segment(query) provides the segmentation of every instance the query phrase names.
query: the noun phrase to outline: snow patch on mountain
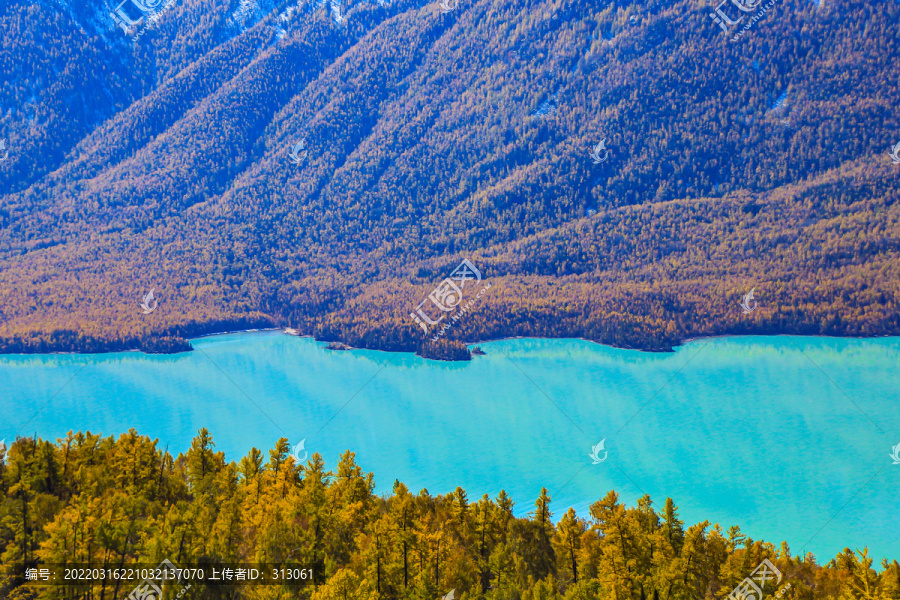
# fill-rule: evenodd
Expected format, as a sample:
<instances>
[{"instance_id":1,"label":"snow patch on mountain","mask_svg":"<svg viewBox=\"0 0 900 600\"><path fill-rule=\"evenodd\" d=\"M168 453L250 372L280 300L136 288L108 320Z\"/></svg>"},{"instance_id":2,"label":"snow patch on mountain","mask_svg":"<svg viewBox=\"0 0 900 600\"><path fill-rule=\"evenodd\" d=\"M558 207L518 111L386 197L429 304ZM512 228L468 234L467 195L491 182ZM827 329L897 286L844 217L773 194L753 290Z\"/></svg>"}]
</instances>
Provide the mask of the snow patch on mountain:
<instances>
[{"instance_id":1,"label":"snow patch on mountain","mask_svg":"<svg viewBox=\"0 0 900 600\"><path fill-rule=\"evenodd\" d=\"M240 0L239 4L235 10L230 14L228 21L230 26L239 30L244 31L254 26L273 10L276 8L277 4L274 0ZM290 10L295 7L291 7L287 10Z\"/></svg>"},{"instance_id":2,"label":"snow patch on mountain","mask_svg":"<svg viewBox=\"0 0 900 600\"><path fill-rule=\"evenodd\" d=\"M331 5L332 17L335 23L339 25L344 24L345 18L341 12L341 0L331 0Z\"/></svg>"}]
</instances>

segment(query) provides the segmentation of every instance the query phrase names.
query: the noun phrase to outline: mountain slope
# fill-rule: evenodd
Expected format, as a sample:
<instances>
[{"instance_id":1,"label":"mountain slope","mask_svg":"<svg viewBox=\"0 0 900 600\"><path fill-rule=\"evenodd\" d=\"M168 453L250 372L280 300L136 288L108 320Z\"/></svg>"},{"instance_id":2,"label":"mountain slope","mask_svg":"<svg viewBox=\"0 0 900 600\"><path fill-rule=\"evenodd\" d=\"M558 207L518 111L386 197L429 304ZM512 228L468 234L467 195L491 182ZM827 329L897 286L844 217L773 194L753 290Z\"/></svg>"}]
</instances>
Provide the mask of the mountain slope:
<instances>
[{"instance_id":1,"label":"mountain slope","mask_svg":"<svg viewBox=\"0 0 900 600\"><path fill-rule=\"evenodd\" d=\"M14 152L0 167L7 193L0 198L0 336L7 351L139 347L160 336L185 336L243 326L294 324L309 333L362 346L440 354L462 341L514 335L578 336L621 345L663 350L687 337L734 332L790 332L866 335L898 334L898 173L886 152L900 139L896 100L900 95L900 4L783 2L732 43L708 16L715 6L657 2L596 5L572 0L493 2L477 0L447 11L440 4L382 3L218 4L206 15L195 2L177 3L135 41L102 19L102 6L53 16L77 47L120 54L101 65L122 88L114 95L84 82L61 81L86 116L66 130L47 157L18 142L31 125L19 118L25 99L2 117ZM473 261L492 285L471 313L442 335L438 350L409 315L464 257ZM54 7L13 2L0 17L24 30L43 29L21 16ZM760 307L746 316L738 302L753 287ZM159 309L144 315L138 304L152 287ZM27 80L28 62L12 56L17 86ZM46 107L61 92L40 89ZM40 43L18 40L35 56Z\"/></svg>"}]
</instances>

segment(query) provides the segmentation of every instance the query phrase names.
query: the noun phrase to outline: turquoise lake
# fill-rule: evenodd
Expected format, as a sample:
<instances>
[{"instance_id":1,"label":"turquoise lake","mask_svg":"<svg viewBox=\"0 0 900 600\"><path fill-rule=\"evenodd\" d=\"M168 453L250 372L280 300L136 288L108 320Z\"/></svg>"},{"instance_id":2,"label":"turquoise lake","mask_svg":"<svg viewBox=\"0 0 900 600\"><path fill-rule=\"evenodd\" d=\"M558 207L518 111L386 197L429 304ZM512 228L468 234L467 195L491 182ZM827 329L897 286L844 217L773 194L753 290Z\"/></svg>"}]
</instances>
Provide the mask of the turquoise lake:
<instances>
[{"instance_id":1,"label":"turquoise lake","mask_svg":"<svg viewBox=\"0 0 900 600\"><path fill-rule=\"evenodd\" d=\"M615 349L580 340L514 339L481 344L487 354L465 364L428 361L411 355L357 350L337 353L310 339L262 332L217 336L193 341L198 352L170 357L138 354L0 356L0 440L36 433L47 440L62 437L71 429L118 435L132 426L175 454L186 450L197 429L206 426L229 460L237 460L253 446L268 450L280 436L322 455L333 468L341 451L352 449L364 470L374 472L379 493L389 492L395 477L417 492L445 493L462 485L471 500L505 489L515 501L518 516L530 512L542 486L549 489L557 518L571 505L585 516L589 505L614 488L629 505L646 492L658 507L671 495L687 525L706 518L725 527L738 524L748 536L778 544L785 539L795 554L809 550L825 562L846 547L868 547L876 558L900 559L898 484L900 469L889 456L900 435L900 338L848 339L801 337L733 337L692 341L667 354ZM605 461L592 465L591 448L605 438Z\"/></svg>"}]
</instances>

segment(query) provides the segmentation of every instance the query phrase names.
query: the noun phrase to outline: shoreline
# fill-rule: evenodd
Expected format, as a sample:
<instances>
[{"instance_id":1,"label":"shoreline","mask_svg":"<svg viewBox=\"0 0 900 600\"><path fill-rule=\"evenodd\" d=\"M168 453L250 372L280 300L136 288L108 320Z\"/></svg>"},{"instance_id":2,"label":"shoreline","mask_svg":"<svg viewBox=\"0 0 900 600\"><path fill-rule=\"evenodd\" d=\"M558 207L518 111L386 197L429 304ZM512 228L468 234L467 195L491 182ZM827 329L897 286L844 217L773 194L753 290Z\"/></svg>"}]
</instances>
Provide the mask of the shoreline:
<instances>
[{"instance_id":1,"label":"shoreline","mask_svg":"<svg viewBox=\"0 0 900 600\"><path fill-rule=\"evenodd\" d=\"M238 330L205 334L201 335L197 337L187 338L189 342L193 342L195 340L201 340L206 338L244 333L250 333L265 332L280 331L284 332L284 328L278 327L272 327L270 328L258 328ZM296 337L312 337L310 336L293 336Z\"/></svg>"},{"instance_id":2,"label":"shoreline","mask_svg":"<svg viewBox=\"0 0 900 600\"><path fill-rule=\"evenodd\" d=\"M661 349L617 346L582 337L511 336L481 340L460 342L471 352L472 347L512 340L576 340L619 350L631 350L651 354L674 353L678 348L688 344L708 340L742 337L786 337L861 340L900 338L900 335L871 335L865 336L780 333L725 333L686 338L670 348ZM75 350L58 350L46 352L0 352L0 357L5 356L99 355L121 353L140 353L149 356L186 354L196 350L192 349L176 352L148 352L139 348L116 349L94 352L82 352ZM189 343L222 336L261 333L274 333L279 332L284 335L301 339L310 339L319 344L333 343L335 340L320 340L309 334L287 334L284 327L266 327L223 331L205 334L185 339ZM439 359L422 356L417 350L393 350L349 346L346 351L360 350L389 353L412 354L426 360L433 360L439 362L468 362L464 360Z\"/></svg>"}]
</instances>

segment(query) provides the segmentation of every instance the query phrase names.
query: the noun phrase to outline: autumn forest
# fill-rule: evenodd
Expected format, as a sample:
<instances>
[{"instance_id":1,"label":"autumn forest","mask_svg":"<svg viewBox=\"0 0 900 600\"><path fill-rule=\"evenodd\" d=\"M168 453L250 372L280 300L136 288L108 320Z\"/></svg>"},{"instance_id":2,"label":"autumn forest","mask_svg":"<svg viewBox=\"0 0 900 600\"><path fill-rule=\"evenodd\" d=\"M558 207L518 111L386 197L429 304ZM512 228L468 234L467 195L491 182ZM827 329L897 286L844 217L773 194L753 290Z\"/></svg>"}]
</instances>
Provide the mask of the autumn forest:
<instances>
[{"instance_id":1,"label":"autumn forest","mask_svg":"<svg viewBox=\"0 0 900 600\"><path fill-rule=\"evenodd\" d=\"M305 334L358 347L420 352L426 356L468 358L464 344L510 336L580 337L621 347L664 351L691 337L729 333L780 333L873 336L900 333L898 168L888 154L900 137L900 4L785 0L734 44L709 17L708 1L593 3L576 0L474 0L445 11L438 2L343 2L338 23L331 3L218 2L211 8L192 0L174 3L155 27L135 41L96 20L96 1L58 9L54 4L14 0L0 8L5 58L0 68L0 119L10 155L0 166L0 352L188 350L186 339L208 333L259 327L292 327ZM433 344L409 315L467 257L493 285L466 319ZM747 317L738 304L752 288L760 308ZM151 289L158 307L146 315L139 304Z\"/></svg>"},{"instance_id":2,"label":"autumn forest","mask_svg":"<svg viewBox=\"0 0 900 600\"><path fill-rule=\"evenodd\" d=\"M89 564L98 567L156 564L166 558L176 565L220 565L272 563L314 570L314 585L192 585L183 598L351 600L408 599L435 600L455 590L456 598L498 600L686 600L725 598L766 558L781 573L780 585L767 585L765 592L792 600L887 600L900 598L900 564L895 560L875 564L865 548L848 549L833 558L794 553L785 543L749 539L736 525L682 522L674 499L640 498L636 506L624 506L614 490L591 504L587 516L556 505L545 488L534 501L512 498L502 491L495 497L471 497L461 488L439 494L412 490L395 480L391 494L374 495L375 482L348 450L331 469L318 453L299 463L283 438L267 453L254 448L238 461L225 459L208 431L201 429L186 452L174 455L133 430L114 438L75 432L56 442L21 437L10 447L5 465L0 462L0 596L14 600L124 598L129 591L106 581L78 586L37 585L25 580L25 569L51 565Z\"/></svg>"}]
</instances>

